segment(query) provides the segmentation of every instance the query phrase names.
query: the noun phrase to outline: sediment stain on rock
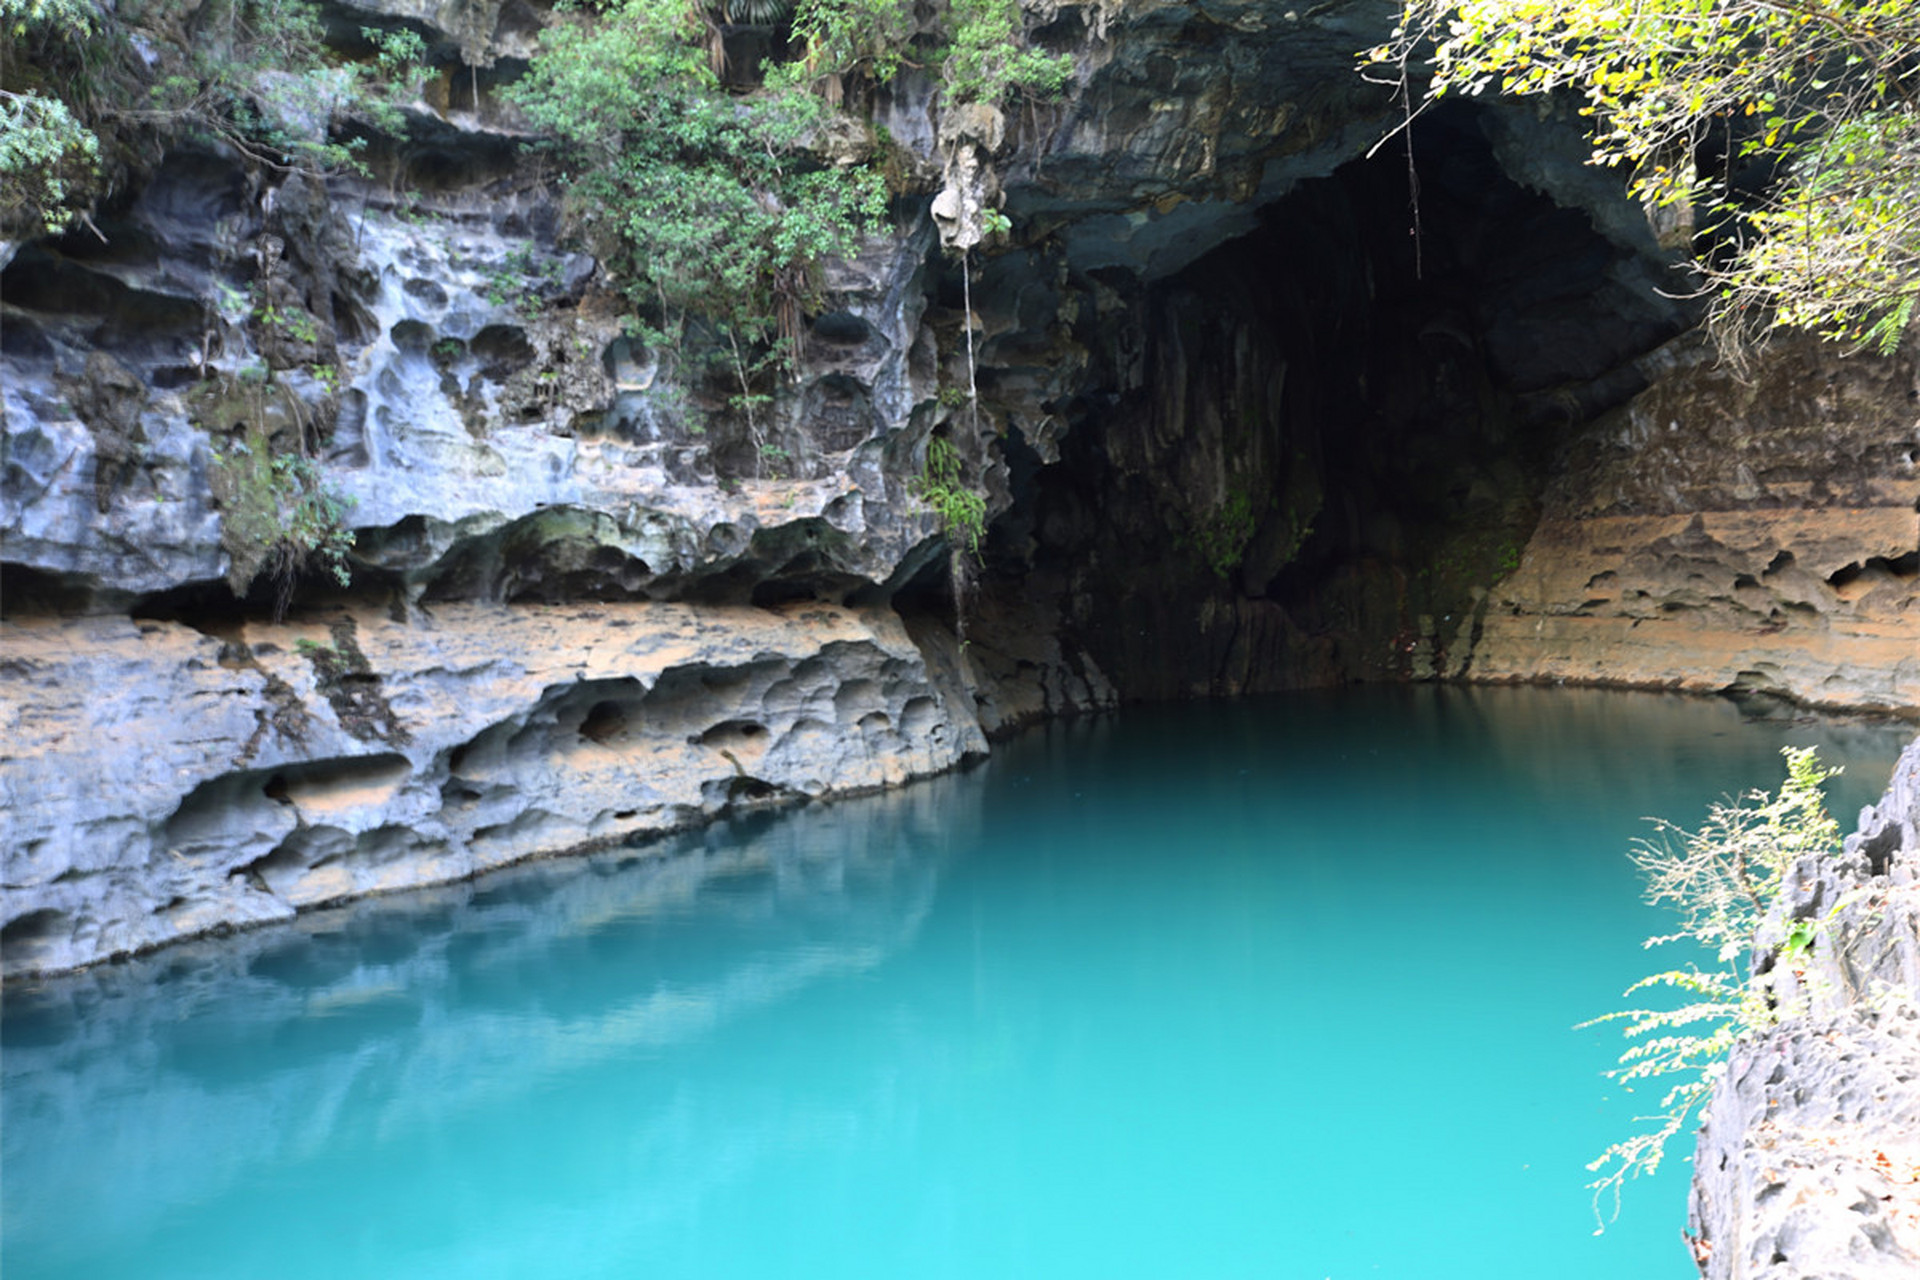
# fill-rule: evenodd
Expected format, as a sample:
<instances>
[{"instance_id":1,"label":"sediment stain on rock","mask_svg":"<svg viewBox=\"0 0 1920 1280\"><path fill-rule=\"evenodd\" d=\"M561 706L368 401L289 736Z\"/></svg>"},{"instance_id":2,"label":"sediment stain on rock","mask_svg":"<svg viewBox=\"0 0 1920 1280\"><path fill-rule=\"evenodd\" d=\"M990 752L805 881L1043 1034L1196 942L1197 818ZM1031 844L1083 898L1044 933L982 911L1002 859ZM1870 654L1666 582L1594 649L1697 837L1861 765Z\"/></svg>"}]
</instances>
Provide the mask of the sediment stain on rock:
<instances>
[{"instance_id":1,"label":"sediment stain on rock","mask_svg":"<svg viewBox=\"0 0 1920 1280\"><path fill-rule=\"evenodd\" d=\"M456 603L418 611L405 625L368 610L245 624L227 641L176 623L100 618L0 622L9 678L0 683L0 843L10 852L3 904L8 972L63 969L227 925L255 924L343 898L453 880L538 855L605 846L680 828L741 807L872 790L941 771L987 749L969 698L929 664L892 610L814 603L772 609L639 603L507 608ZM370 735L358 702L343 703L315 652L349 629L395 729ZM250 661L221 660L243 643ZM297 701L297 723L277 699Z\"/></svg>"}]
</instances>

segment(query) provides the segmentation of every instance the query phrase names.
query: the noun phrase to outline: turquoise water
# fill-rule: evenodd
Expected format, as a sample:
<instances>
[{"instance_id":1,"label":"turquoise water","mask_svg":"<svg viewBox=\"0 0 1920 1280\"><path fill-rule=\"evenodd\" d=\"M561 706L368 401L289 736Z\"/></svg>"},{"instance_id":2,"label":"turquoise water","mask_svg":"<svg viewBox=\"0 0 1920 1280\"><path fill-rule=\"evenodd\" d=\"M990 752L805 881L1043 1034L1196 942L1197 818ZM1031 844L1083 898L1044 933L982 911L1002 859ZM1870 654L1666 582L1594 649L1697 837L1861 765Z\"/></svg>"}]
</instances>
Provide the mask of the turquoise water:
<instances>
[{"instance_id":1,"label":"turquoise water","mask_svg":"<svg viewBox=\"0 0 1920 1280\"><path fill-rule=\"evenodd\" d=\"M1634 1114L1600 1076L1618 1049L1604 1030L1572 1031L1650 964L1637 940L1656 927L1622 852L1648 813L1692 821L1723 791L1777 782L1781 743L1816 743L1851 767L1836 809L1873 799L1903 738L1891 728L1745 719L1727 702L1586 691L1377 690L1148 711L1053 727L1007 745L984 767L884 796L747 819L644 849L520 868L467 886L364 904L7 993L0 1035L0 1255L6 1277L1173 1277L1683 1279L1684 1162L1630 1188L1620 1219L1597 1238L1583 1166Z\"/></svg>"}]
</instances>

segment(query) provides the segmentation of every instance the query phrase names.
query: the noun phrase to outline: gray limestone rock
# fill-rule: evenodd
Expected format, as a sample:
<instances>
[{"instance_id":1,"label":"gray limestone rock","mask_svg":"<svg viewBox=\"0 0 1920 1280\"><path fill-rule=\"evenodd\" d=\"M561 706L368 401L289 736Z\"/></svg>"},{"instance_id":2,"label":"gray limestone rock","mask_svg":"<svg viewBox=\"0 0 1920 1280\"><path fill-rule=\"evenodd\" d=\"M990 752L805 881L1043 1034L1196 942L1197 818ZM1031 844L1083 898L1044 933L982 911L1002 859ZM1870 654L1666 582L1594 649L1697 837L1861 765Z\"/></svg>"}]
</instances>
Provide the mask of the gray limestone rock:
<instances>
[{"instance_id":1,"label":"gray limestone rock","mask_svg":"<svg viewBox=\"0 0 1920 1280\"><path fill-rule=\"evenodd\" d=\"M1819 935L1803 965L1770 974L1783 1018L1777 1025L1736 1044L1698 1135L1689 1222L1696 1259L1707 1280L1905 1280L1920 1271L1920 739L1902 754L1883 800L1866 810L1840 856L1795 867L1775 919L1762 928L1760 945L1776 944L1791 919L1818 921Z\"/></svg>"},{"instance_id":2,"label":"gray limestone rock","mask_svg":"<svg viewBox=\"0 0 1920 1280\"><path fill-rule=\"evenodd\" d=\"M772 609L639 603L564 607L439 605L403 625L364 610L237 627L216 638L177 624L96 618L0 624L0 846L8 854L0 907L6 973L62 970L220 928L288 918L298 910L367 894L454 880L539 855L624 844L742 808L873 790L942 771L987 748L967 693L966 660L933 638L924 653L889 608L852 609L815 603Z\"/></svg>"}]
</instances>

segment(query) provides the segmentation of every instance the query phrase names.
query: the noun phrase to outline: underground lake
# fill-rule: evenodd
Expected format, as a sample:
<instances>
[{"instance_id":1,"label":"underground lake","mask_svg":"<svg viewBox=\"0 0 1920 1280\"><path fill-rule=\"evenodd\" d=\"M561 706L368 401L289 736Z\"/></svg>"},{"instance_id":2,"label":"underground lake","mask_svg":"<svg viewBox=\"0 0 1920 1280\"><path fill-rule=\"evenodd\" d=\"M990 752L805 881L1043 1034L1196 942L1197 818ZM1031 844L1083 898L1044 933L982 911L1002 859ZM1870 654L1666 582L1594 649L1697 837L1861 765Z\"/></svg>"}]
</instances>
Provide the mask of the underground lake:
<instances>
[{"instance_id":1,"label":"underground lake","mask_svg":"<svg viewBox=\"0 0 1920 1280\"><path fill-rule=\"evenodd\" d=\"M1900 726L1756 712L1727 700L1565 689L1361 689L1129 711L1032 730L975 768L885 794L737 818L665 841L525 865L469 883L320 911L281 925L7 988L0 1036L5 1276L60 1277L1195 1277L1681 1279L1693 1271L1680 1239L1690 1167L1678 1148L1598 1235L1585 1165L1648 1107L1603 1077L1621 1046L1608 1028L1574 1029L1655 966L1640 939L1663 928L1624 853L1652 814L1691 825L1724 793L1779 784L1782 745L1812 745L1846 770L1829 795L1844 827L1878 792L1906 734Z\"/></svg>"}]
</instances>

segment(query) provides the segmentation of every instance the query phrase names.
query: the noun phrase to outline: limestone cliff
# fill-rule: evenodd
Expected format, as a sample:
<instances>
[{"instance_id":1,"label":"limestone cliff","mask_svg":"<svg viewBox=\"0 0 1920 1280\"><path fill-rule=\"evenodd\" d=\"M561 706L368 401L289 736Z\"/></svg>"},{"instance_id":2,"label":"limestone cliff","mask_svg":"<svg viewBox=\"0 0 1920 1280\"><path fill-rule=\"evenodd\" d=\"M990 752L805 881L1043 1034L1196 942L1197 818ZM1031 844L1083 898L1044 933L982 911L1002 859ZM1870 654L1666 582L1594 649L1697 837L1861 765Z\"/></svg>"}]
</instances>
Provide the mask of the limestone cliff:
<instances>
[{"instance_id":1,"label":"limestone cliff","mask_svg":"<svg viewBox=\"0 0 1920 1280\"><path fill-rule=\"evenodd\" d=\"M630 334L606 270L570 241L564 211L497 88L523 70L546 14L524 3L338 0L331 26L404 25L425 35L435 71L401 138L369 142L370 178L285 176L219 146L182 143L150 163L72 235L0 248L0 592L0 940L6 972L59 968L356 894L445 880L535 854L633 840L740 805L868 788L951 767L1024 720L1138 698L1232 693L1365 678L1565 679L1776 691L1811 703L1916 710L1914 364L1786 350L1744 384L1685 353L1694 315L1671 261L1611 176L1585 166L1577 120L1492 102L1436 110L1370 157L1396 119L1389 92L1356 76L1353 57L1391 24L1388 0L1108 0L1028 5L1029 37L1076 63L1063 98L960 119L913 68L860 104L899 152L894 231L825 270L825 302L803 321L797 375L755 416L693 361ZM265 572L243 462L267 449L307 462L356 535L346 580ZM989 516L979 562L957 555L918 490L933 440L951 444ZM979 240L996 201L1013 233Z\"/></svg>"},{"instance_id":2,"label":"limestone cliff","mask_svg":"<svg viewBox=\"0 0 1920 1280\"><path fill-rule=\"evenodd\" d=\"M1772 972L1779 1008L1790 1012L1778 1024L1735 1045L1697 1140L1690 1223L1696 1260L1707 1278L1872 1280L1912 1276L1920 1265L1920 740L1902 754L1882 801L1866 810L1839 858L1808 860L1791 870L1784 897L1756 944L1775 949L1796 920L1817 925L1816 941L1796 969Z\"/></svg>"},{"instance_id":3,"label":"limestone cliff","mask_svg":"<svg viewBox=\"0 0 1920 1280\"><path fill-rule=\"evenodd\" d=\"M455 880L537 855L609 846L688 825L744 804L878 788L945 769L986 746L957 689L951 652L917 649L893 612L810 603L764 609L635 602L503 609L455 603L422 611L406 624L350 608L276 625L246 622L217 637L177 624L112 618L11 624L6 659L20 700L8 707L9 962L20 969L57 970L232 925L287 918L300 909L375 892Z\"/></svg>"},{"instance_id":4,"label":"limestone cliff","mask_svg":"<svg viewBox=\"0 0 1920 1280\"><path fill-rule=\"evenodd\" d=\"M1715 364L1698 349L1681 354L1651 389L1580 433L1549 491L1538 526L1517 572L1494 587L1471 658L1476 677L1566 680L1774 694L1815 705L1910 711L1920 704L1920 477L1915 446L1915 366L1782 339L1747 377Z\"/></svg>"}]
</instances>

